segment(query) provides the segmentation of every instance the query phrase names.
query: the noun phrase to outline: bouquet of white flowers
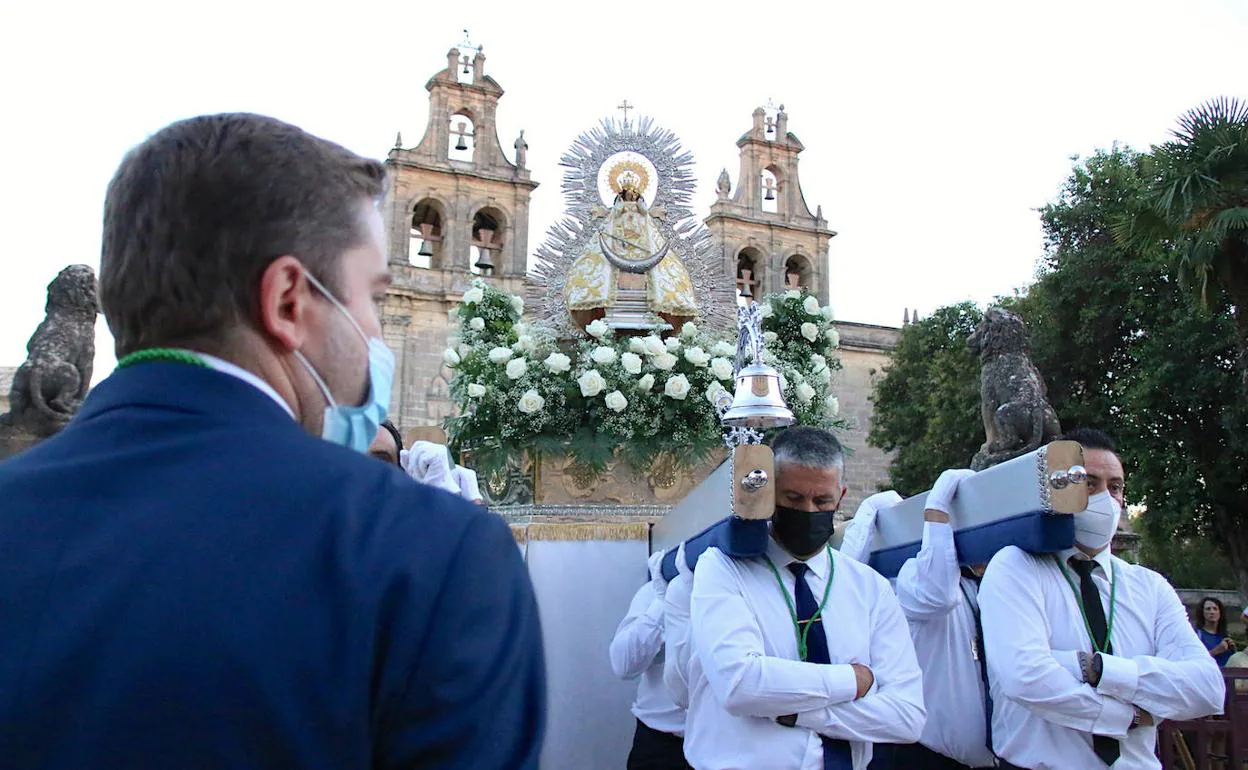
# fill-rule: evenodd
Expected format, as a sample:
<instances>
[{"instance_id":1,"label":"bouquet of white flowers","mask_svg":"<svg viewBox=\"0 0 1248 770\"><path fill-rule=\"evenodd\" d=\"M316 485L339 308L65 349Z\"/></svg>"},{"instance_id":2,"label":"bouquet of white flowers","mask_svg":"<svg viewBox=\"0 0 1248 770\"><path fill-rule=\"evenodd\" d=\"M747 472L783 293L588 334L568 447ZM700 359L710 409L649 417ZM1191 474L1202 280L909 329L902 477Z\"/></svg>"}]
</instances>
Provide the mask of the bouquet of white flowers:
<instances>
[{"instance_id":1,"label":"bouquet of white flowers","mask_svg":"<svg viewBox=\"0 0 1248 770\"><path fill-rule=\"evenodd\" d=\"M455 329L443 359L454 371L450 390L460 414L445 421L452 447L470 446L479 469L497 467L528 453L569 455L585 470L596 473L617 457L640 472L647 472L663 456L678 468L696 465L722 442L722 427L713 403L721 391L732 392L736 346L734 340L712 337L691 322L665 336L617 338L608 325L598 320L588 326L588 339L560 344L548 325L521 322L522 302L478 279L453 314ZM801 424L838 427L831 390L831 371L839 368L829 317L812 297L768 297L771 312L763 328L776 334L766 352L786 380L785 396ZM817 327L813 341L806 333L805 322ZM808 304L815 312L797 320Z\"/></svg>"}]
</instances>

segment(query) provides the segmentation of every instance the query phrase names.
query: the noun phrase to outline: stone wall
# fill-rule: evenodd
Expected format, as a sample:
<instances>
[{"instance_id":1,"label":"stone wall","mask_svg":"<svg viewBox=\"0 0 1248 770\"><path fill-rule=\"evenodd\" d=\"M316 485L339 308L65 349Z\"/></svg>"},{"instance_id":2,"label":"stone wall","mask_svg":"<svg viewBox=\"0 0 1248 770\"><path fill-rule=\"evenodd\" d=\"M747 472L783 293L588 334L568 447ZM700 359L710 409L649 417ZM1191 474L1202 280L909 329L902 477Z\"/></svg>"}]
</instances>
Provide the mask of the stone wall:
<instances>
[{"instance_id":1,"label":"stone wall","mask_svg":"<svg viewBox=\"0 0 1248 770\"><path fill-rule=\"evenodd\" d=\"M852 428L839 436L847 449L846 472L848 491L840 509L843 516L852 516L861 501L888 484L887 468L892 456L866 444L866 438L871 426L873 409L871 398L876 381L880 378L900 335L900 329L888 327L837 321L836 327L840 336L840 357L843 368L836 376L834 387L840 403L841 415L852 423Z\"/></svg>"}]
</instances>

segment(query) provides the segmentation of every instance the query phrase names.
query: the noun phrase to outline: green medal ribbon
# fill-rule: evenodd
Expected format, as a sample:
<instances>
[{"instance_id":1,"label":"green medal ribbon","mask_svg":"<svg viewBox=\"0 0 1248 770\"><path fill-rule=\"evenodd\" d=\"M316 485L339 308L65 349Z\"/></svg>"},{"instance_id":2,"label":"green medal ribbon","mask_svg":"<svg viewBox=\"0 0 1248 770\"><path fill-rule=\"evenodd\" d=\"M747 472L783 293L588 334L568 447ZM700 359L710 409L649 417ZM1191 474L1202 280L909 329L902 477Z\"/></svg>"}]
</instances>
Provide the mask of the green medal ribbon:
<instances>
[{"instance_id":1,"label":"green medal ribbon","mask_svg":"<svg viewBox=\"0 0 1248 770\"><path fill-rule=\"evenodd\" d=\"M828 554L829 573L822 599L814 615L807 621L800 621L797 616L794 600L785 586L778 569L769 557L764 557L776 578L790 613L796 635L800 660L806 661L807 655L807 638L811 625L822 620L822 614L828 600L834 575L834 562L830 546L825 546Z\"/></svg>"},{"instance_id":2,"label":"green medal ribbon","mask_svg":"<svg viewBox=\"0 0 1248 770\"><path fill-rule=\"evenodd\" d=\"M1108 654L1113 629L1116 605L1116 566L1111 562L1111 576L1110 601L1104 647L1098 644L1087 617L1087 613L1080 593L1067 569L1058 556L1054 553L1053 558L1069 585L1078 605L1093 648L1101 654Z\"/></svg>"},{"instance_id":3,"label":"green medal ribbon","mask_svg":"<svg viewBox=\"0 0 1248 770\"><path fill-rule=\"evenodd\" d=\"M155 362L165 362L180 363L202 367L208 366L200 356L189 351L171 348L164 348L158 347L139 350L126 355L117 361L116 368L123 369L140 363Z\"/></svg>"}]
</instances>

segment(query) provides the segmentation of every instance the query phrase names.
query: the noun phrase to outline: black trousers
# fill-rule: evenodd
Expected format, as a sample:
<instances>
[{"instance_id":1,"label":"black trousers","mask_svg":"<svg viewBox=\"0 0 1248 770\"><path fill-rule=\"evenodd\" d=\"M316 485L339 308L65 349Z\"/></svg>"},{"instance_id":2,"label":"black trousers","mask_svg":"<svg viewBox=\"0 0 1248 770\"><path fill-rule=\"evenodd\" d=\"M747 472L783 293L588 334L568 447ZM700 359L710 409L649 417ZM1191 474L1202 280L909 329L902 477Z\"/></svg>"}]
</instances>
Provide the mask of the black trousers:
<instances>
[{"instance_id":1,"label":"black trousers","mask_svg":"<svg viewBox=\"0 0 1248 770\"><path fill-rule=\"evenodd\" d=\"M911 744L874 744L872 761L868 770L971 770L967 766L917 743Z\"/></svg>"},{"instance_id":2,"label":"black trousers","mask_svg":"<svg viewBox=\"0 0 1248 770\"><path fill-rule=\"evenodd\" d=\"M692 770L685 760L683 753L683 738L656 730L637 720L633 743L627 762L627 770Z\"/></svg>"}]
</instances>

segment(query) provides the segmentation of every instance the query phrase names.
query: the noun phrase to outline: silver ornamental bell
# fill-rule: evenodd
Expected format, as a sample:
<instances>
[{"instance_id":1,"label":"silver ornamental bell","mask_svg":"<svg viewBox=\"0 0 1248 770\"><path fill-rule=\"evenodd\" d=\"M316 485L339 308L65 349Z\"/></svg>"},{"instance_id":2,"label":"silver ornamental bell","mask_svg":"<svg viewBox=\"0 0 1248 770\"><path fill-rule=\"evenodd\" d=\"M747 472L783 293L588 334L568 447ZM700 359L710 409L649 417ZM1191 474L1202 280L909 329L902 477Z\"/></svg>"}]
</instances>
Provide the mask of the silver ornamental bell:
<instances>
[{"instance_id":1,"label":"silver ornamental bell","mask_svg":"<svg viewBox=\"0 0 1248 770\"><path fill-rule=\"evenodd\" d=\"M753 363L740 369L736 378L736 388L731 406L720 420L727 427L741 427L762 430L791 425L796 419L783 400L779 374L773 367L760 363Z\"/></svg>"}]
</instances>

